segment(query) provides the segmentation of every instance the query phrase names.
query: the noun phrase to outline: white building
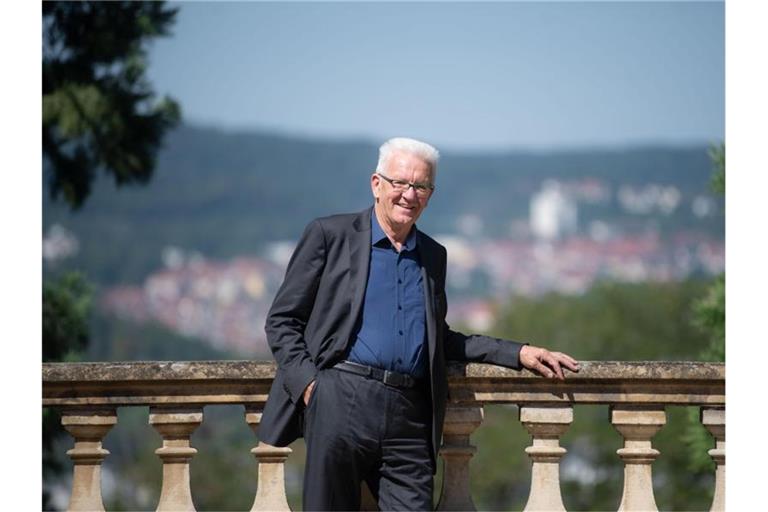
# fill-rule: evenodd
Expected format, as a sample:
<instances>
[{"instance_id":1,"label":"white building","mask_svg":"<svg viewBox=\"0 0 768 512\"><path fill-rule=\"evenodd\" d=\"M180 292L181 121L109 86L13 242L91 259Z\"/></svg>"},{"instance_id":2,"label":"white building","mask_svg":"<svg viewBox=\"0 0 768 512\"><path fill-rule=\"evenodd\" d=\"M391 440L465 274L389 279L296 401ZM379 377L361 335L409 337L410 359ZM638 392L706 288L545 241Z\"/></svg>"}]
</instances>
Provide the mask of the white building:
<instances>
[{"instance_id":1,"label":"white building","mask_svg":"<svg viewBox=\"0 0 768 512\"><path fill-rule=\"evenodd\" d=\"M532 232L537 238L548 241L562 238L566 235L575 233L578 225L578 211L576 201L561 187L560 183L554 180L548 180L543 183L541 190L532 196L530 204L530 227Z\"/></svg>"}]
</instances>

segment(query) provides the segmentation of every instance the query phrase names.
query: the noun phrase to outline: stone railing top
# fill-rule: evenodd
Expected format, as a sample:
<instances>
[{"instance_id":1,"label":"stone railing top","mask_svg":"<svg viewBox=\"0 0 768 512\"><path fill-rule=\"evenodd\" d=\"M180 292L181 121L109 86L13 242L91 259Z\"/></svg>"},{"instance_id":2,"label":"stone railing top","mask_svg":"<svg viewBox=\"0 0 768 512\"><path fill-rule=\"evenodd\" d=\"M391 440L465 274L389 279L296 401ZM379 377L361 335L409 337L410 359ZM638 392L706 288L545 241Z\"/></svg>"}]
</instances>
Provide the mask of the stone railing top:
<instances>
[{"instance_id":1,"label":"stone railing top","mask_svg":"<svg viewBox=\"0 0 768 512\"><path fill-rule=\"evenodd\" d=\"M566 378L573 381L617 379L640 380L665 379L676 380L718 380L725 379L725 364L687 361L580 361L580 371L576 373L565 370ZM520 379L541 378L536 374L527 370L519 371L499 366L487 364L457 364L450 364L448 377Z\"/></svg>"},{"instance_id":2,"label":"stone railing top","mask_svg":"<svg viewBox=\"0 0 768 512\"><path fill-rule=\"evenodd\" d=\"M268 361L138 361L134 362L96 362L74 363L43 363L43 382L108 382L131 381L158 381L227 380L271 380L275 377L276 366L274 362Z\"/></svg>"},{"instance_id":3,"label":"stone railing top","mask_svg":"<svg viewBox=\"0 0 768 512\"><path fill-rule=\"evenodd\" d=\"M43 363L42 374L44 383L69 382L163 381L168 380L272 380L277 367L273 361L151 361L117 362L51 363ZM567 378L574 381L616 379L643 380L663 379L676 380L701 380L716 381L725 379L725 364L687 361L581 361L579 373L566 371ZM526 370L519 371L495 365L471 363L449 363L448 378L489 379L541 379L538 375Z\"/></svg>"},{"instance_id":4,"label":"stone railing top","mask_svg":"<svg viewBox=\"0 0 768 512\"><path fill-rule=\"evenodd\" d=\"M451 386L451 400L455 403L525 403L556 404L569 403L654 405L703 405L720 407L725 405L725 363L655 361L582 361L579 372L575 373L565 370L566 380L562 381L546 379L526 370L520 372L506 368L483 364L451 365L448 373Z\"/></svg>"},{"instance_id":5,"label":"stone railing top","mask_svg":"<svg viewBox=\"0 0 768 512\"><path fill-rule=\"evenodd\" d=\"M518 371L493 365L451 363L448 376L451 387L451 398L454 402L545 403L636 403L640 404L725 405L725 364L718 363L652 361L582 361L579 373L567 372L566 382L548 380L526 370ZM276 368L273 361L155 361L145 362L43 363L43 406L124 405L181 404L265 403Z\"/></svg>"}]
</instances>

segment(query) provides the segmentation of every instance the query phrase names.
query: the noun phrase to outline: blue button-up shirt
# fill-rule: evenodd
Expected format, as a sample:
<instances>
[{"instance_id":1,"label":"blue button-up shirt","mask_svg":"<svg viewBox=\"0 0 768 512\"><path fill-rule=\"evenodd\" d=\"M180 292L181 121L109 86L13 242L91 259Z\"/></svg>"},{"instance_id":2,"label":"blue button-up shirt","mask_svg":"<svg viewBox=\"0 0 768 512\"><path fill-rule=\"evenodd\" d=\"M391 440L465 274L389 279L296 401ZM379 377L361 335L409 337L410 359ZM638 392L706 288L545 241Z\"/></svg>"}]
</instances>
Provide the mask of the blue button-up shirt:
<instances>
[{"instance_id":1,"label":"blue button-up shirt","mask_svg":"<svg viewBox=\"0 0 768 512\"><path fill-rule=\"evenodd\" d=\"M400 253L398 253L385 234L373 212L371 216L371 257L367 285L362 310L362 320L347 360L420 378L427 374L427 350L425 346L425 313L424 296L415 226L410 232Z\"/></svg>"}]
</instances>

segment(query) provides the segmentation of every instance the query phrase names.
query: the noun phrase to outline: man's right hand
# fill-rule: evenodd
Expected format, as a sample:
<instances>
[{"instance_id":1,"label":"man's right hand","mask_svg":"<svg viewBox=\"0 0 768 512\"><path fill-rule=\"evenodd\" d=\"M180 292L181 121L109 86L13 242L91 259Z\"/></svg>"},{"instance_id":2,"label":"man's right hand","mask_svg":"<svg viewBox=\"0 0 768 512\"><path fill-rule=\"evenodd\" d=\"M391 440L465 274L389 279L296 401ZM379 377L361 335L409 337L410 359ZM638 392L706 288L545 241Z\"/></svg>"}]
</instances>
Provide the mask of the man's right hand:
<instances>
[{"instance_id":1,"label":"man's right hand","mask_svg":"<svg viewBox=\"0 0 768 512\"><path fill-rule=\"evenodd\" d=\"M303 399L305 406L307 406L309 402L310 398L316 382L314 379L305 389L303 393Z\"/></svg>"},{"instance_id":2,"label":"man's right hand","mask_svg":"<svg viewBox=\"0 0 768 512\"><path fill-rule=\"evenodd\" d=\"M559 352L551 352L546 349L529 345L524 345L520 350L519 355L520 363L526 368L536 371L545 377L566 380L561 367L565 367L574 372L579 372L579 366L578 361L566 354Z\"/></svg>"}]
</instances>

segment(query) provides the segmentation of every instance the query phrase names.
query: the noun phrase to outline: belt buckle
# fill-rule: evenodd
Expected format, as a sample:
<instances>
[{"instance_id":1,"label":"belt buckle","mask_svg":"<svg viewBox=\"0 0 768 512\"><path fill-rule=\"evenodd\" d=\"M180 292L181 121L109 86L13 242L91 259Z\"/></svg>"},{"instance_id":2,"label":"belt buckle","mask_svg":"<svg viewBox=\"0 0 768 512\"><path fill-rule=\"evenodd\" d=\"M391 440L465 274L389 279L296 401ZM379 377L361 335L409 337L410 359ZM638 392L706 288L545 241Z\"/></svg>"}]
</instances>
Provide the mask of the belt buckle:
<instances>
[{"instance_id":1,"label":"belt buckle","mask_svg":"<svg viewBox=\"0 0 768 512\"><path fill-rule=\"evenodd\" d=\"M383 383L387 385L394 386L398 386L399 384L398 382L394 382L397 380L396 377L398 375L388 370L384 370L384 374Z\"/></svg>"}]
</instances>

